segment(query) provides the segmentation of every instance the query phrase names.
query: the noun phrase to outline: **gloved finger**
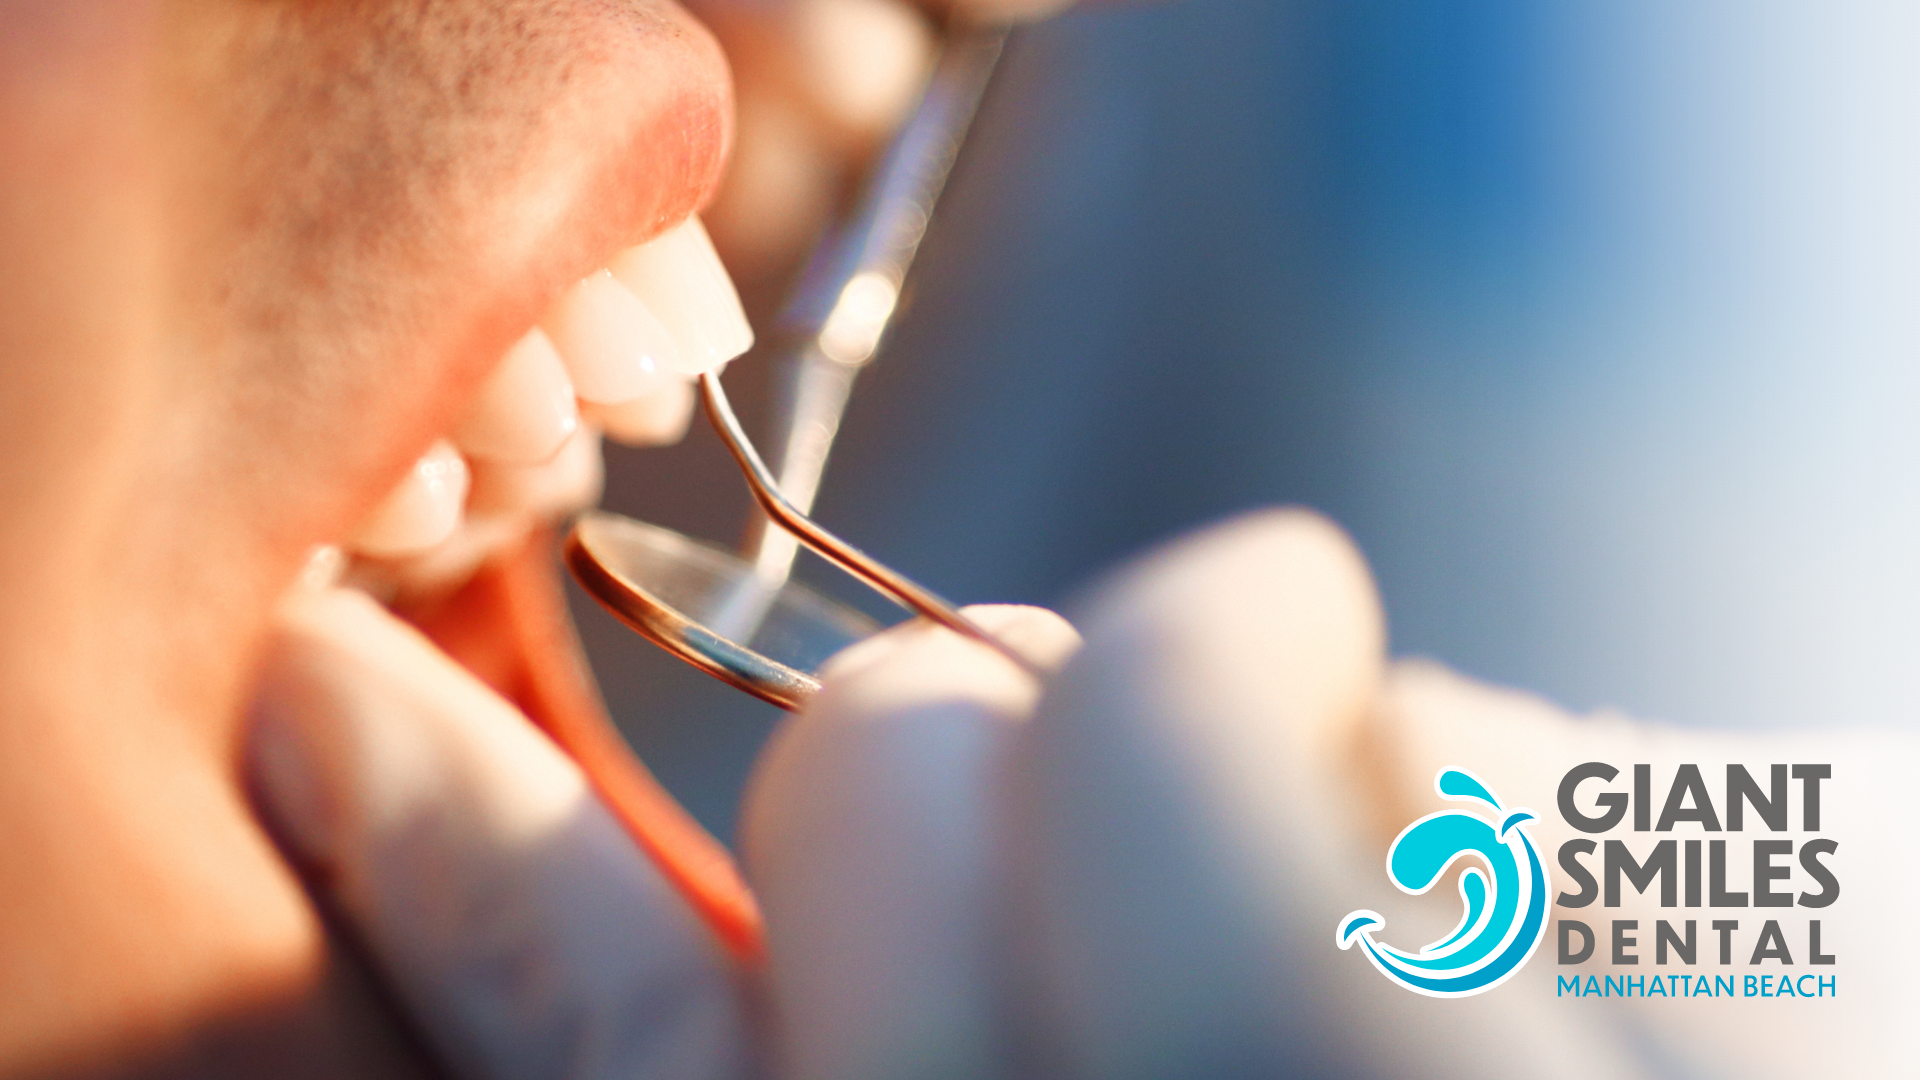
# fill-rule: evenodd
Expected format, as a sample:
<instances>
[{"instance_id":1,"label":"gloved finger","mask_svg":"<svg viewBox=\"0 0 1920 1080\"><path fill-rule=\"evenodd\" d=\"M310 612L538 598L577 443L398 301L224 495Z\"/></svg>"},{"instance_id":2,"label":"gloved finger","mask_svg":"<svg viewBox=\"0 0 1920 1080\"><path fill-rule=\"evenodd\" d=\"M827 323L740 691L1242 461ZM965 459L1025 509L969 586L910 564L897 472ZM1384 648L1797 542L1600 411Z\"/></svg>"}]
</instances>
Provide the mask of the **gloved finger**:
<instances>
[{"instance_id":1,"label":"gloved finger","mask_svg":"<svg viewBox=\"0 0 1920 1080\"><path fill-rule=\"evenodd\" d=\"M1066 0L682 0L713 31L727 53L734 77L736 136L723 186L703 217L734 278L751 306L765 305L774 291L786 286L797 263L835 213L844 210L878 152L896 132L919 97L938 45L938 22L952 17L985 23L1016 23L1040 19L1072 5Z\"/></svg>"},{"instance_id":2,"label":"gloved finger","mask_svg":"<svg viewBox=\"0 0 1920 1080\"><path fill-rule=\"evenodd\" d=\"M731 0L696 0L688 5L720 37L734 71L737 90L745 97L776 95L805 114L824 139L865 141L885 136L911 106L925 74L936 41L934 27L921 13L897 0L782 0L772 3ZM851 144L833 141L832 147L846 150Z\"/></svg>"},{"instance_id":3,"label":"gloved finger","mask_svg":"<svg viewBox=\"0 0 1920 1080\"><path fill-rule=\"evenodd\" d=\"M1047 17L1073 6L1082 0L918 0L920 6L941 15L958 15L969 19L993 23L1018 23Z\"/></svg>"},{"instance_id":4,"label":"gloved finger","mask_svg":"<svg viewBox=\"0 0 1920 1080\"><path fill-rule=\"evenodd\" d=\"M718 945L591 794L578 770L516 711L377 604L351 590L305 591L288 599L257 692L249 765L260 803L295 860L349 921L427 1037L460 1075L468 1077L726 1077L744 1072L747 1046L732 973Z\"/></svg>"},{"instance_id":5,"label":"gloved finger","mask_svg":"<svg viewBox=\"0 0 1920 1080\"><path fill-rule=\"evenodd\" d=\"M923 623L913 623L851 648L826 667L823 690L804 712L784 723L758 765L743 809L743 855L768 923L768 974L781 1075L806 1080L995 1075L997 978L993 899L999 893L991 857L1000 763L1010 732L1030 711L1040 692L1036 681L987 648ZM974 607L968 613L1043 666L1056 666L1078 645L1077 634L1059 617L1039 609Z\"/></svg>"},{"instance_id":6,"label":"gloved finger","mask_svg":"<svg viewBox=\"0 0 1920 1080\"><path fill-rule=\"evenodd\" d=\"M1431 1001L1389 985L1362 959L1331 944L1337 919L1380 893L1382 842L1370 819L1375 753L1365 744L1366 720L1382 678L1385 637L1380 607L1362 559L1337 528L1309 512L1284 511L1246 517L1153 554L1105 588L1082 618L1088 645L1055 681L1047 700L1014 741L1015 825L1008 833L1021 921L1016 951L1030 995L1014 1012L1035 1017L1032 1070L1047 1075L1125 1078L1173 1075L1439 1077L1485 1075L1490 1059L1520 1075L1595 1075L1618 1060L1569 1036L1555 1018L1488 995L1451 1002L1437 1018Z\"/></svg>"},{"instance_id":7,"label":"gloved finger","mask_svg":"<svg viewBox=\"0 0 1920 1080\"><path fill-rule=\"evenodd\" d=\"M917 100L937 49L937 20L953 15L992 22L1022 21L1041 17L1067 6L1065 0L940 0L919 4L901 0L688 0L688 6L713 30L727 52L735 82L736 138L722 190L703 216L733 275L750 298L781 283L833 214L843 208L870 162L897 130Z\"/></svg>"},{"instance_id":8,"label":"gloved finger","mask_svg":"<svg viewBox=\"0 0 1920 1080\"><path fill-rule=\"evenodd\" d=\"M923 13L895 0L688 0L687 6L710 27L725 49L734 77L736 133L721 191L703 216L729 270L751 304L783 285L795 263L848 198L864 167L908 114L929 71L935 42L934 28Z\"/></svg>"},{"instance_id":9,"label":"gloved finger","mask_svg":"<svg viewBox=\"0 0 1920 1080\"><path fill-rule=\"evenodd\" d=\"M937 44L938 29L928 15L992 23L1010 23L1044 17L1072 5L1071 0L781 0L688 0L688 7L714 30L726 49L743 107L756 112L762 98L777 98L808 125L828 149L845 152L867 148L892 132L915 100Z\"/></svg>"}]
</instances>

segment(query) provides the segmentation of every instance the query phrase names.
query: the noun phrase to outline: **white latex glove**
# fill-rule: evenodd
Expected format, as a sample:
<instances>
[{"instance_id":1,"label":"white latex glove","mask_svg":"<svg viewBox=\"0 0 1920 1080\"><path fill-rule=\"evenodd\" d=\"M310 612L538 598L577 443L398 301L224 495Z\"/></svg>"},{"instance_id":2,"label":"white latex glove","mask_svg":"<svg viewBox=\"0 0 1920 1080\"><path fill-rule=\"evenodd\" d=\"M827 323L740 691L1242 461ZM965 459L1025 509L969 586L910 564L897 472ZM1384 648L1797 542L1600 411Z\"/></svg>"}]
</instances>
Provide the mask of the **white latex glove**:
<instances>
[{"instance_id":1,"label":"white latex glove","mask_svg":"<svg viewBox=\"0 0 1920 1080\"><path fill-rule=\"evenodd\" d=\"M1071 0L700 0L685 0L686 6L711 27L723 45L734 73L737 132L723 188L704 218L735 279L752 304L783 285L826 221L845 203L872 157L905 119L928 72L936 44L934 17L954 12L968 18L1005 22L1035 19L1067 8Z\"/></svg>"},{"instance_id":2,"label":"white latex glove","mask_svg":"<svg viewBox=\"0 0 1920 1080\"><path fill-rule=\"evenodd\" d=\"M1493 1040L1507 1062L1548 1070L1557 1020L1544 1009L1521 1024L1495 1003L1465 1001L1437 1046L1420 1027L1424 998L1376 992L1377 974L1330 947L1332 928L1381 856L1370 840L1373 793L1348 782L1349 733L1368 712L1382 676L1383 628L1363 564L1334 528L1297 512L1241 521L1158 554L1107 587L1087 612L1088 642L1026 722L965 689L1006 669L989 655L932 639L896 644L884 659L832 672L831 691L776 738L746 802L746 860L769 923L774 1008L787 1075L813 1080L922 1075L930 1062L956 1063L951 1076L1486 1076L1477 1048ZM937 752L940 742L967 744L969 753Z\"/></svg>"},{"instance_id":3,"label":"white latex glove","mask_svg":"<svg viewBox=\"0 0 1920 1080\"><path fill-rule=\"evenodd\" d=\"M737 976L721 948L590 791L578 769L517 711L408 626L361 593L301 591L288 599L255 703L252 774L265 814L315 889L347 920L420 1030L458 1076L470 1078L721 1078L751 1071Z\"/></svg>"},{"instance_id":4,"label":"white latex glove","mask_svg":"<svg viewBox=\"0 0 1920 1080\"><path fill-rule=\"evenodd\" d=\"M1245 518L1152 555L1108 584L1085 611L1086 644L1044 691L988 650L923 626L899 629L836 658L813 707L783 725L757 771L744 812L743 848L768 923L768 965L744 992L692 919L588 795L570 766L514 713L369 604L337 596L303 601L273 663L258 759L263 801L446 1058L465 1076L727 1076L760 1059L779 1077L1323 1076L1412 1077L1913 1075L1902 1026L1917 1005L1887 948L1872 956L1874 920L1890 926L1915 884L1891 823L1917 755L1913 741L1683 735L1617 719L1577 720L1531 698L1481 687L1424 664L1385 665L1380 612L1363 564L1341 533L1313 515L1285 512ZM1572 763L1832 761L1823 832L1842 838L1843 900L1825 911L1849 995L1839 1002L1556 1000L1553 934L1511 982L1473 999L1435 1002L1390 985L1355 952L1333 947L1334 922L1359 906L1384 911L1393 943L1413 946L1459 914L1447 889L1395 903L1381 860L1396 831L1441 803L1430 790L1440 764L1473 767L1509 804L1534 807L1543 850L1561 842L1553 790ZM1072 630L1031 609L976 609L1000 633L1047 663L1074 650ZM1589 921L1638 916L1649 955L1652 918L1699 916L1710 966L1709 911L1675 913L1630 892L1623 908L1572 913Z\"/></svg>"},{"instance_id":5,"label":"white latex glove","mask_svg":"<svg viewBox=\"0 0 1920 1080\"><path fill-rule=\"evenodd\" d=\"M1897 957L1869 934L1902 914L1917 882L1897 814L1919 754L1912 739L1689 734L1611 717L1578 719L1534 698L1480 686L1422 662L1387 665L1379 606L1362 560L1339 530L1310 514L1286 511L1237 520L1150 556L1099 590L1079 621L1088 641L1023 721L1015 676L992 655L931 632L866 645L836 662L821 700L776 736L747 798L743 846L769 925L772 1014L783 1075L814 1080L904 1076L1201 1077L1353 1076L1378 1078L1915 1075L1908 1025L1920 1002ZM1442 937L1461 911L1451 884L1419 898L1398 897L1382 869L1388 842L1423 813L1446 808L1431 786L1441 766L1473 768L1507 803L1538 811L1536 839L1549 857L1574 832L1561 824L1554 799L1565 770L1587 760L1708 766L1831 762L1822 834L1841 838L1842 901L1822 912L1837 968L1808 968L1802 939L1795 973L1842 974L1844 1001L1556 999L1555 975L1621 973L1603 962L1558 968L1553 930L1520 974L1486 995L1442 1002L1403 991L1332 940L1337 920L1362 906L1387 914L1387 940L1409 947ZM1754 971L1715 967L1710 918L1743 917L1742 961L1761 918L1795 911L1665 909L1629 890L1622 907L1570 911L1605 934L1603 919L1639 918L1641 964L1625 973ZM1653 967L1653 918L1700 919L1701 967ZM1553 891L1574 888L1554 867Z\"/></svg>"}]
</instances>

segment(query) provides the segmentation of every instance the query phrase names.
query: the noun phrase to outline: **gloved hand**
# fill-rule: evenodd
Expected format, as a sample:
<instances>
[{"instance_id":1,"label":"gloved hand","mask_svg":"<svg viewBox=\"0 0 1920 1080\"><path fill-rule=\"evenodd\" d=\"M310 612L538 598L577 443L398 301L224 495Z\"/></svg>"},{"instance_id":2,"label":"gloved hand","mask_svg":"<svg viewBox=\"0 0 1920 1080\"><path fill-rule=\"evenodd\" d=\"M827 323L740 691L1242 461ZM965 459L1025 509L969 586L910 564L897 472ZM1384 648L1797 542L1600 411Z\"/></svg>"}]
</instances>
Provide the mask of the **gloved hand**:
<instances>
[{"instance_id":1,"label":"gloved hand","mask_svg":"<svg viewBox=\"0 0 1920 1080\"><path fill-rule=\"evenodd\" d=\"M723 189L703 216L736 281L752 307L773 300L832 215L847 202L866 168L912 109L936 48L936 19L955 16L999 22L1031 20L1067 8L1074 0L686 0L686 6L712 28L727 54L735 82L736 136Z\"/></svg>"},{"instance_id":2,"label":"gloved hand","mask_svg":"<svg viewBox=\"0 0 1920 1080\"><path fill-rule=\"evenodd\" d=\"M1382 615L1362 560L1336 528L1307 513L1253 515L1163 549L1108 582L1083 610L1084 648L1057 618L1031 609L975 609L998 633L1059 672L1041 688L988 650L920 624L897 629L835 658L818 700L781 728L762 758L744 806L742 852L768 924L765 968L736 971L610 821L569 764L513 711L373 605L334 593L296 598L264 684L255 759L263 804L314 881L362 936L422 1028L463 1076L729 1076L759 1068L789 1078L1072 1076L1448 1076L1899 1075L1913 1064L1901 1031L1915 995L1867 929L1901 911L1915 877L1893 838L1902 778L1920 758L1912 739L1687 734L1611 717L1576 719L1535 698L1479 686L1427 663L1386 664ZM1385 939L1407 947L1442 935L1460 910L1449 889L1398 897L1381 870L1388 841L1421 814L1444 807L1431 788L1439 766L1471 767L1509 806L1531 806L1543 852L1572 836L1553 809L1561 775L1584 760L1632 763L1830 761L1822 833L1840 838L1845 899L1825 912L1848 996L1823 1002L1570 1000L1557 997L1553 933L1511 982L1478 997L1437 1002L1399 989L1333 940L1336 921L1363 906L1386 914ZM1558 912L1587 920L1640 918L1641 973L1714 970L1708 912L1666 909L1629 889L1620 907ZM1701 918L1702 966L1653 969L1651 919Z\"/></svg>"},{"instance_id":3,"label":"gloved hand","mask_svg":"<svg viewBox=\"0 0 1920 1080\"><path fill-rule=\"evenodd\" d=\"M715 938L589 789L579 769L518 711L408 624L356 590L301 590L286 598L256 696L250 752L251 778L269 823L324 905L343 916L414 1021L457 1076L469 1077L719 1077L745 1074L749 1045L734 970Z\"/></svg>"}]
</instances>

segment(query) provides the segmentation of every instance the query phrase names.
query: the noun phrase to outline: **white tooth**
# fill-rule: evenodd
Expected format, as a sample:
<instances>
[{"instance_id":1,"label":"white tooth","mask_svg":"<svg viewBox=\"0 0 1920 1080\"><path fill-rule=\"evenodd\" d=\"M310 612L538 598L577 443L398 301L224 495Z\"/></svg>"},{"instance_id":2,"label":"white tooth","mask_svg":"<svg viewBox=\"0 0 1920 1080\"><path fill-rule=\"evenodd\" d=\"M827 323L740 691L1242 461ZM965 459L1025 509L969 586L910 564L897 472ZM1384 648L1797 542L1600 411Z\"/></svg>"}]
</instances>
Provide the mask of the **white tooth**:
<instances>
[{"instance_id":1,"label":"white tooth","mask_svg":"<svg viewBox=\"0 0 1920 1080\"><path fill-rule=\"evenodd\" d=\"M690 379L678 378L658 391L641 398L615 405L590 404L584 410L586 417L602 429L606 436L625 445L637 447L670 445L679 441L686 434L693 411L695 397L694 384Z\"/></svg>"},{"instance_id":2,"label":"white tooth","mask_svg":"<svg viewBox=\"0 0 1920 1080\"><path fill-rule=\"evenodd\" d=\"M391 558L423 551L448 538L459 524L469 484L469 471L466 461L449 442L437 440L361 526L348 545L358 553L380 558Z\"/></svg>"},{"instance_id":3,"label":"white tooth","mask_svg":"<svg viewBox=\"0 0 1920 1080\"><path fill-rule=\"evenodd\" d=\"M476 518L548 519L562 517L594 505L599 499L603 478L599 433L592 424L586 424L560 448L551 460L537 465L526 466L480 463L475 470L470 512Z\"/></svg>"},{"instance_id":4,"label":"white tooth","mask_svg":"<svg viewBox=\"0 0 1920 1080\"><path fill-rule=\"evenodd\" d=\"M459 590L489 558L523 541L532 523L525 519L468 517L450 537L423 553L399 559L355 564L350 583L391 606L426 605Z\"/></svg>"},{"instance_id":5,"label":"white tooth","mask_svg":"<svg viewBox=\"0 0 1920 1080\"><path fill-rule=\"evenodd\" d=\"M332 587L340 582L346 567L346 557L341 548L335 545L315 545L309 552L299 576L300 585L313 589L323 589Z\"/></svg>"},{"instance_id":6,"label":"white tooth","mask_svg":"<svg viewBox=\"0 0 1920 1080\"><path fill-rule=\"evenodd\" d=\"M586 423L548 461L531 466L476 460L471 463L472 481L465 515L455 531L430 549L401 558L355 563L352 584L392 605L429 604L452 593L468 581L487 560L524 542L531 528L589 507L597 501L601 484L601 460L597 430Z\"/></svg>"},{"instance_id":7,"label":"white tooth","mask_svg":"<svg viewBox=\"0 0 1920 1080\"><path fill-rule=\"evenodd\" d=\"M547 335L536 327L510 347L483 385L454 432L453 442L469 456L495 461L532 464L549 459L580 425L574 386L561 359Z\"/></svg>"},{"instance_id":8,"label":"white tooth","mask_svg":"<svg viewBox=\"0 0 1920 1080\"><path fill-rule=\"evenodd\" d=\"M634 400L654 392L684 366L676 338L650 308L605 270L586 278L567 291L542 323L571 376L575 392L584 401L611 404Z\"/></svg>"},{"instance_id":9,"label":"white tooth","mask_svg":"<svg viewBox=\"0 0 1920 1080\"><path fill-rule=\"evenodd\" d=\"M695 376L717 368L751 348L754 336L730 278L698 218L691 218L649 242L621 253L612 264L612 273L660 317L681 347L682 373Z\"/></svg>"}]
</instances>

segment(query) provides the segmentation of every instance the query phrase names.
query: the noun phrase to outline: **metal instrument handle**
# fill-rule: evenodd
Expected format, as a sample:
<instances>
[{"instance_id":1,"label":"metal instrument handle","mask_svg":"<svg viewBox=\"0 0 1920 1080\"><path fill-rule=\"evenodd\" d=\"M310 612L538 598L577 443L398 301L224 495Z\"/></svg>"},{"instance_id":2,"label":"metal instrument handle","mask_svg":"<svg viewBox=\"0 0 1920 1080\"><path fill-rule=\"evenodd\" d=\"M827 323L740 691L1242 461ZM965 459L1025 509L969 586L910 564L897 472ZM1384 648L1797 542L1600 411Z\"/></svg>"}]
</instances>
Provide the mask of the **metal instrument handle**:
<instances>
[{"instance_id":1,"label":"metal instrument handle","mask_svg":"<svg viewBox=\"0 0 1920 1080\"><path fill-rule=\"evenodd\" d=\"M780 322L786 333L803 339L791 361L790 382L774 417L769 445L776 448L777 490L802 516L810 512L858 370L874 358L898 308L901 291L960 148L1000 56L1008 32L1004 27L950 28L920 101L877 169L858 209L836 235L819 246ZM761 581L773 589L788 579L800 543L761 513L751 523L742 550Z\"/></svg>"}]
</instances>

